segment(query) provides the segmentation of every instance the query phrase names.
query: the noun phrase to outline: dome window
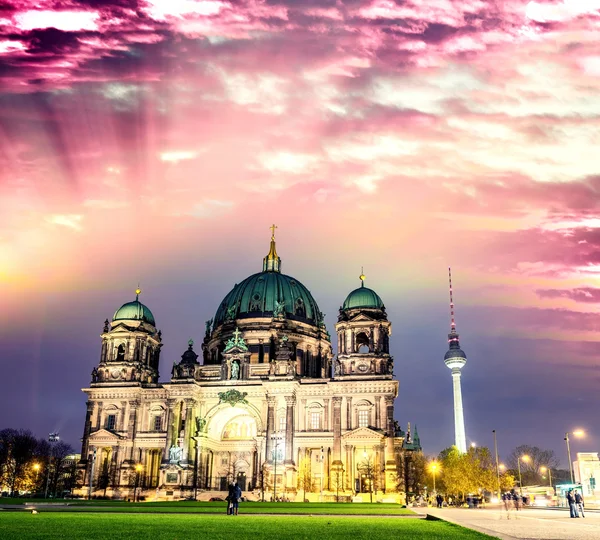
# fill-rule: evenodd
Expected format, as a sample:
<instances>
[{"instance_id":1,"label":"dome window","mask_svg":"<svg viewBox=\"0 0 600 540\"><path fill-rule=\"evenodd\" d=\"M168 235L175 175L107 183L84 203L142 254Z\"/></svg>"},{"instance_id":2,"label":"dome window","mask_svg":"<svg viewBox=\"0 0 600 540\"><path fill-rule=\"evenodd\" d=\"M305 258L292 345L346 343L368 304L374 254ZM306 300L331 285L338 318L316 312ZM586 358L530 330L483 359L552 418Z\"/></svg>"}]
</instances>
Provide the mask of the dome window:
<instances>
[{"instance_id":1,"label":"dome window","mask_svg":"<svg viewBox=\"0 0 600 540\"><path fill-rule=\"evenodd\" d=\"M295 309L294 311L296 316L305 318L306 316L306 309L303 300L300 298L298 298L295 303Z\"/></svg>"}]
</instances>

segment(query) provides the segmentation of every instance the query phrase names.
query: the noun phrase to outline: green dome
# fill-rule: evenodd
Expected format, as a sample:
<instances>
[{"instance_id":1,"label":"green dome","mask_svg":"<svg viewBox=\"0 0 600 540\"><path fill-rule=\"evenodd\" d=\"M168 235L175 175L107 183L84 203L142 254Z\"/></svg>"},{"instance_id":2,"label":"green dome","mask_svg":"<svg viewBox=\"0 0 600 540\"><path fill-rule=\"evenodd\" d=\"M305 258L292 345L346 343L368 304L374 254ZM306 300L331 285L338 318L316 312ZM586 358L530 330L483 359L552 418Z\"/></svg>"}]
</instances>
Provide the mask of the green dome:
<instances>
[{"instance_id":1,"label":"green dome","mask_svg":"<svg viewBox=\"0 0 600 540\"><path fill-rule=\"evenodd\" d=\"M217 310L214 320L214 328L227 321L241 318L260 317L274 317L277 313L278 303L288 319L301 321L314 325L319 325L322 321L322 315L314 299L308 289L296 279L276 271L263 271L247 278L237 285L227 294Z\"/></svg>"},{"instance_id":2,"label":"green dome","mask_svg":"<svg viewBox=\"0 0 600 540\"><path fill-rule=\"evenodd\" d=\"M361 286L348 294L343 304L343 309L369 308L378 309L384 309L384 304L380 297L372 289L362 286Z\"/></svg>"},{"instance_id":3,"label":"green dome","mask_svg":"<svg viewBox=\"0 0 600 540\"><path fill-rule=\"evenodd\" d=\"M155 320L153 315L149 308L137 300L127 303L122 306L115 313L113 317L113 321L124 320L138 320L145 321L155 327Z\"/></svg>"}]
</instances>

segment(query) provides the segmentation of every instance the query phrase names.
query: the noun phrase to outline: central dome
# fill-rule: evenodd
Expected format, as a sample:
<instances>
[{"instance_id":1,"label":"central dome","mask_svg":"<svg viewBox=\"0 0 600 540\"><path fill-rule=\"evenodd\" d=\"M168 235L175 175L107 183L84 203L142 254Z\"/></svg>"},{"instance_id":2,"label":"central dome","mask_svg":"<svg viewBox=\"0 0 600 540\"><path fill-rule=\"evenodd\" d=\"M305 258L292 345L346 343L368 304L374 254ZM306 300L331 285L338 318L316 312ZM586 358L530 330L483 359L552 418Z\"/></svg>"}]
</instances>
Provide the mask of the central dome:
<instances>
[{"instance_id":1,"label":"central dome","mask_svg":"<svg viewBox=\"0 0 600 540\"><path fill-rule=\"evenodd\" d=\"M303 322L318 326L322 319L322 315L315 301L310 292L303 284L293 277L274 271L263 271L250 276L235 286L226 296L218 308L214 320L215 328L227 321L243 318L260 317L274 317L280 312L285 314L286 318Z\"/></svg>"}]
</instances>

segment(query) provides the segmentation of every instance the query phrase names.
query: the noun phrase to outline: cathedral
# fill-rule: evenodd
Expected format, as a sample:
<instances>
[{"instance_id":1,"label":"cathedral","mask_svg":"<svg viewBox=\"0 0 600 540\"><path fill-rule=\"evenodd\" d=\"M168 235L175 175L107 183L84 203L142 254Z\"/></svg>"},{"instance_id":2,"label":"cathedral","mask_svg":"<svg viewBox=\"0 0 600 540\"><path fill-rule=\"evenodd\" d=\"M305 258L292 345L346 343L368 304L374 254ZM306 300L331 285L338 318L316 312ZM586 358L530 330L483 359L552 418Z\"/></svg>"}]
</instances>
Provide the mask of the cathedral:
<instances>
[{"instance_id":1,"label":"cathedral","mask_svg":"<svg viewBox=\"0 0 600 540\"><path fill-rule=\"evenodd\" d=\"M277 253L273 225L269 251L263 260L262 270L236 284L219 305L213 319L207 320L201 348L190 341L180 360L173 363L169 382L158 382L162 338L152 311L140 301L139 288L134 301L125 303L104 324L99 362L86 389L87 406L79 467L79 495L124 498L200 498L226 489L231 482L238 482L243 492L267 499L302 500L301 496L315 500L348 499L366 494L400 501L409 489L406 472L409 454L420 451L419 434L402 431L394 416L394 401L399 392L390 350L391 325L383 301L375 291L365 286L365 275L360 275L360 286L348 294L340 308L336 330L337 355L333 354L331 337L326 328L323 315L309 290L298 280L283 273L281 260Z\"/></svg>"}]
</instances>

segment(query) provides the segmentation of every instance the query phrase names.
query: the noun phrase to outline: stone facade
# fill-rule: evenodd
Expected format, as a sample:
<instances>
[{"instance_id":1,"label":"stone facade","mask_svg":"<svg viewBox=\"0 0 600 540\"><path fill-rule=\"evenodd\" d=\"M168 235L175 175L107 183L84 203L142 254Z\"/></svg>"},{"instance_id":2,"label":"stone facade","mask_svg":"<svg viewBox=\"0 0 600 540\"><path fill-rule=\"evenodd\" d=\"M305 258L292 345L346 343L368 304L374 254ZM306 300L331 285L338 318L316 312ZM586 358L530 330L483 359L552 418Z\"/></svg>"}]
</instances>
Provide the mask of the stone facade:
<instances>
[{"instance_id":1,"label":"stone facade","mask_svg":"<svg viewBox=\"0 0 600 540\"><path fill-rule=\"evenodd\" d=\"M393 360L388 351L391 326L382 304L341 308L337 325L338 356L334 357L322 315L306 289L294 299L295 279L281 275L276 278L293 284L287 291L264 289L248 298L275 296L272 312L264 299L261 312L243 307L241 300L218 307L225 315L217 323L207 322L200 363L191 340L180 362L173 364L170 382L158 383L161 336L147 307L133 302L118 310L112 323L105 322L99 365L93 369L91 385L83 390L88 397L79 468L79 493L98 495L132 498L135 492L146 498L198 496L209 491L224 491L232 481L237 481L244 491L294 499L300 489L321 494L350 496L359 492L398 493L405 485L395 471L406 438L394 420L394 403L399 385L393 374ZM270 252L262 264L266 283L270 272L281 272L273 237ZM245 298L246 291L234 289L227 298ZM363 286L357 292L371 291Z\"/></svg>"}]
</instances>

